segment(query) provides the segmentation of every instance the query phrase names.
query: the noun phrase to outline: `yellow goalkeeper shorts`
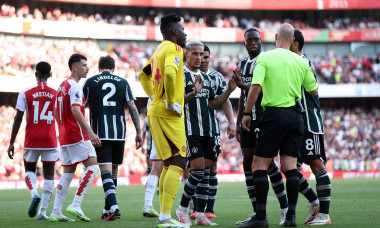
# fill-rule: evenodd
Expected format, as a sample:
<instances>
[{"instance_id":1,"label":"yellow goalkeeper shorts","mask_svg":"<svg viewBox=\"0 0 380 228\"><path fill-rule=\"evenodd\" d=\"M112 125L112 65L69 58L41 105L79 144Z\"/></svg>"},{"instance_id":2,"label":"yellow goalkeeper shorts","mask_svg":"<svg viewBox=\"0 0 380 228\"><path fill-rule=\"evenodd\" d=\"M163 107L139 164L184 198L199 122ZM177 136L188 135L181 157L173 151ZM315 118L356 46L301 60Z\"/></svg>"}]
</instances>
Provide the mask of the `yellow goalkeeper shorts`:
<instances>
[{"instance_id":1,"label":"yellow goalkeeper shorts","mask_svg":"<svg viewBox=\"0 0 380 228\"><path fill-rule=\"evenodd\" d=\"M151 131L154 144L159 159L165 160L173 156L180 155L178 156L186 157L186 144L185 125L183 119L168 119L160 117L152 116L148 115L147 120L148 118L148 123Z\"/></svg>"}]
</instances>

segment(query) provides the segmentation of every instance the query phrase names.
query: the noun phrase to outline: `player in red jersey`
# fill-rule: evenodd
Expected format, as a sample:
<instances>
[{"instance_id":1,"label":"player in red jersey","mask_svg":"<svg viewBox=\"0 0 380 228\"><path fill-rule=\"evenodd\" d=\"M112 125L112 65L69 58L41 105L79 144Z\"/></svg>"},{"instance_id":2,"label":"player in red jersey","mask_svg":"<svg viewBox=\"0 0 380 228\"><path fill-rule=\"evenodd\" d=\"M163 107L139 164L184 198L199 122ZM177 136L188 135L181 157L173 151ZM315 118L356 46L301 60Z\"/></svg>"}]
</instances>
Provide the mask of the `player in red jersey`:
<instances>
[{"instance_id":1,"label":"player in red jersey","mask_svg":"<svg viewBox=\"0 0 380 228\"><path fill-rule=\"evenodd\" d=\"M63 174L57 186L57 188L53 211L50 217L50 221L55 222L62 222L73 221L62 214L62 205L66 197L78 163L82 163L86 168L83 173L72 203L67 207L66 211L84 221L89 222L90 218L86 217L81 209L81 204L84 196L88 191L95 177L99 172L95 150L93 146L101 146L100 138L92 131L90 126L86 121L84 115L84 98L82 88L77 84L81 78L85 78L88 72L87 58L80 54L73 54L69 60L69 67L71 71L71 76L68 80L63 81L57 91L57 121L59 129L59 138L61 149L61 155L63 170Z\"/></svg>"},{"instance_id":2,"label":"player in red jersey","mask_svg":"<svg viewBox=\"0 0 380 228\"><path fill-rule=\"evenodd\" d=\"M26 128L24 148L25 183L32 197L32 201L28 213L29 217L33 217L37 214L38 206L41 200L41 205L37 219L42 220L49 219L46 215L46 210L54 188L53 182L54 178L54 167L55 163L59 158L59 153L57 147L57 142L55 126L55 122L53 115L55 110L56 94L57 92L46 84L47 80L51 75L50 71L51 67L49 63L45 62L39 62L36 66L36 74L37 84L29 87L20 92L18 96L16 108L17 112L13 124L8 154L9 158L13 160L14 152L14 143L22 121L25 110L26 112ZM36 184L36 164L40 156L43 163L43 171L45 180L42 191L42 199L38 194Z\"/></svg>"}]
</instances>

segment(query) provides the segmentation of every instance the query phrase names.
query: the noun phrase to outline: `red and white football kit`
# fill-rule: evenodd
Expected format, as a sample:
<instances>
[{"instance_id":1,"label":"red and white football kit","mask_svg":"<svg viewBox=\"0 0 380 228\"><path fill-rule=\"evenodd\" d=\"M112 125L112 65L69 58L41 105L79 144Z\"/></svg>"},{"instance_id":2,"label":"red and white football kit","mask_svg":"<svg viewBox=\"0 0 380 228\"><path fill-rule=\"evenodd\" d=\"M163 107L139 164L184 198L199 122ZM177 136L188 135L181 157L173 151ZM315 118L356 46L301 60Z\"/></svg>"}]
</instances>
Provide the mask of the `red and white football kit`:
<instances>
[{"instance_id":1,"label":"red and white football kit","mask_svg":"<svg viewBox=\"0 0 380 228\"><path fill-rule=\"evenodd\" d=\"M65 166L74 165L85 161L91 157L95 156L95 150L90 141L88 135L80 126L73 115L71 109L72 106L79 106L84 117L85 113L84 98L82 90L78 83L71 78L62 82L57 91L57 121L59 129L59 138L61 149L61 153L62 165Z\"/></svg>"},{"instance_id":2,"label":"red and white football kit","mask_svg":"<svg viewBox=\"0 0 380 228\"><path fill-rule=\"evenodd\" d=\"M35 163L38 159L41 155L41 162L56 162L59 158L59 153L57 149L57 140L54 116L56 97L57 92L46 84L46 82L38 82L38 83L21 91L18 96L16 107L17 110L24 112L26 111L26 129L24 145L24 162Z\"/></svg>"}]
</instances>

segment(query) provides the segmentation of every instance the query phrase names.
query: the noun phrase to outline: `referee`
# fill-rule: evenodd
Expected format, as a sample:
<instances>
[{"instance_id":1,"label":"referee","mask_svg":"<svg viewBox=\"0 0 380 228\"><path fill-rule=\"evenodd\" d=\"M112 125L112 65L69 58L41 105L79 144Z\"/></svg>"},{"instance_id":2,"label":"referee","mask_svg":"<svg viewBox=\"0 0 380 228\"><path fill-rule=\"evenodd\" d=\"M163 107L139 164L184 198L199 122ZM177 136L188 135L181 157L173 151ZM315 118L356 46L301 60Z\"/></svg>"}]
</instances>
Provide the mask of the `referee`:
<instances>
[{"instance_id":1,"label":"referee","mask_svg":"<svg viewBox=\"0 0 380 228\"><path fill-rule=\"evenodd\" d=\"M261 105L265 109L262 120L259 124L260 131L258 137L252 168L256 193L256 216L244 227L267 227L269 226L266 216L266 204L269 187L267 175L267 170L273 158L277 156L280 149L281 165L286 177L286 189L288 196L288 201L289 205L285 223L281 226L287 227L296 226L295 211L298 197L299 183L299 178L297 168L297 158L299 149L301 145L304 130L302 117L300 109L297 105L296 98L301 99L301 86L304 86L305 90L314 96L318 95L318 86L308 64L300 56L288 50L294 38L294 29L292 25L285 23L280 27L276 36L276 49L260 54L257 60L257 64L253 72L252 83L248 96L242 124L244 130L249 131L251 120L251 112L259 93L262 87L263 96Z\"/></svg>"}]
</instances>

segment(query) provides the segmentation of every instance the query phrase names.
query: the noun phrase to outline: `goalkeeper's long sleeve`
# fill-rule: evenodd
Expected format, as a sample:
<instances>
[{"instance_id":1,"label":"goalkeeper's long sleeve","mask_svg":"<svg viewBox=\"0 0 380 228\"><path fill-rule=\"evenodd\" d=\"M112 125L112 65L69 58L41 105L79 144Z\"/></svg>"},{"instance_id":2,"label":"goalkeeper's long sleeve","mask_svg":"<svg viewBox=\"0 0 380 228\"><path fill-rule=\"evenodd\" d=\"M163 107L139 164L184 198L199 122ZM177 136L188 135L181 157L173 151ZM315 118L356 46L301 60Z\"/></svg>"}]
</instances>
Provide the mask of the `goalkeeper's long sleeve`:
<instances>
[{"instance_id":1,"label":"goalkeeper's long sleeve","mask_svg":"<svg viewBox=\"0 0 380 228\"><path fill-rule=\"evenodd\" d=\"M174 103L175 101L175 93L176 79L177 69L173 66L166 66L165 69L164 85L167 103L168 104L170 105Z\"/></svg>"}]
</instances>

